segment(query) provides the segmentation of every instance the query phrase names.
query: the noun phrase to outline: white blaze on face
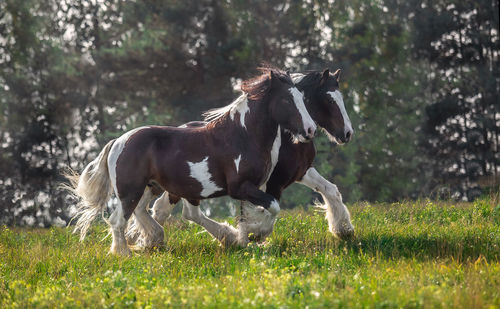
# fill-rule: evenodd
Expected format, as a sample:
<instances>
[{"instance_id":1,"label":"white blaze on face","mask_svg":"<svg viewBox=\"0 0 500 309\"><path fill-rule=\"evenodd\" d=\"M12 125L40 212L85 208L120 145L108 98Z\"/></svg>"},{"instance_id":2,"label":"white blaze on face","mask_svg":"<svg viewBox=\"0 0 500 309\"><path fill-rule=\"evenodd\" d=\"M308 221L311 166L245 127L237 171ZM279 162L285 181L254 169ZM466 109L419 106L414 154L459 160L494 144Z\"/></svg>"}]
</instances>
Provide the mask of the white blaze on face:
<instances>
[{"instance_id":1,"label":"white blaze on face","mask_svg":"<svg viewBox=\"0 0 500 309\"><path fill-rule=\"evenodd\" d=\"M307 111L303 99L303 94L295 87L291 87L289 90L293 97L295 105L301 116L304 130L307 134L309 131L309 129L316 130L316 125Z\"/></svg>"},{"instance_id":2,"label":"white blaze on face","mask_svg":"<svg viewBox=\"0 0 500 309\"><path fill-rule=\"evenodd\" d=\"M195 163L191 162L187 162L190 168L190 177L194 178L201 184L202 188L200 195L203 197L207 197L218 191L224 190L222 188L218 187L215 183L211 178L212 176L209 171L208 166L208 156L200 162Z\"/></svg>"},{"instance_id":3,"label":"white blaze on face","mask_svg":"<svg viewBox=\"0 0 500 309\"><path fill-rule=\"evenodd\" d=\"M352 125L348 115L347 114L344 104L342 94L337 90L333 91L326 92L328 93L336 103L340 110L344 121L344 133L351 132L353 131Z\"/></svg>"},{"instance_id":4,"label":"white blaze on face","mask_svg":"<svg viewBox=\"0 0 500 309\"><path fill-rule=\"evenodd\" d=\"M112 185L116 195L118 195L116 184L116 171L117 161L120 155L124 149L127 142L132 135L141 130L149 128L150 127L139 127L127 132L121 136L114 142L107 159L108 163L108 169Z\"/></svg>"},{"instance_id":5,"label":"white blaze on face","mask_svg":"<svg viewBox=\"0 0 500 309\"><path fill-rule=\"evenodd\" d=\"M237 159L234 160L236 169L237 174L239 171L239 166L241 159L241 154L240 154Z\"/></svg>"}]
</instances>

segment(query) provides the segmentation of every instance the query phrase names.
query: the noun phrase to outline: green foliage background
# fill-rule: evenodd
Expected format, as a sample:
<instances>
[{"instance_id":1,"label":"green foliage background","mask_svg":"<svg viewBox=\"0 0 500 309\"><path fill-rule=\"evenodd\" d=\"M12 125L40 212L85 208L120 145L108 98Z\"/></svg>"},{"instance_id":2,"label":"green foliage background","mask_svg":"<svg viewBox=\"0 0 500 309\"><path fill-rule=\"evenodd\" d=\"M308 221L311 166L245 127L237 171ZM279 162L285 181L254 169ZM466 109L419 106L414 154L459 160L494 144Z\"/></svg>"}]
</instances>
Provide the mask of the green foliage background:
<instances>
[{"instance_id":1,"label":"green foliage background","mask_svg":"<svg viewBox=\"0 0 500 309\"><path fill-rule=\"evenodd\" d=\"M146 124L176 125L199 118L202 111L227 104L238 95L232 89L237 80L252 76L262 60L293 71L343 69L341 90L355 130L354 141L343 147L334 146L321 134L315 141L319 153L315 165L324 176L338 185L346 201L394 201L422 196L444 196L470 200L498 186L500 107L498 5L497 1L400 1L396 0L310 1L200 1L190 0L142 1L4 0L0 5L0 222L11 224L38 224L46 226L67 221L69 200L57 187L63 168L82 169L108 140L132 128ZM315 195L294 184L284 195L283 206L309 205ZM216 202L211 207L217 212Z\"/></svg>"}]
</instances>

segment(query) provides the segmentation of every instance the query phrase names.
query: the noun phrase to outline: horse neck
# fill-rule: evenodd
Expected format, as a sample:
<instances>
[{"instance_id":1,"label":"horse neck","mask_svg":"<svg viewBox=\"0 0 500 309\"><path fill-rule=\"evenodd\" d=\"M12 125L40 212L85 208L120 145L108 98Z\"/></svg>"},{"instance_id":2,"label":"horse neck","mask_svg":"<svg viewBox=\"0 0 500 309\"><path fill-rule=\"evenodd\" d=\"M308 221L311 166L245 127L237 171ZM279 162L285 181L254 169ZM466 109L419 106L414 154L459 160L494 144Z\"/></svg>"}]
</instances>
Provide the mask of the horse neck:
<instances>
[{"instance_id":1,"label":"horse neck","mask_svg":"<svg viewBox=\"0 0 500 309\"><path fill-rule=\"evenodd\" d=\"M260 102L250 100L248 101L250 112L246 116L245 121L247 136L251 143L264 150L270 149L272 146L277 133L278 123L271 118L267 102L262 101ZM270 96L268 96L262 100L268 100Z\"/></svg>"},{"instance_id":2,"label":"horse neck","mask_svg":"<svg viewBox=\"0 0 500 309\"><path fill-rule=\"evenodd\" d=\"M240 116L242 117L239 111L232 117L229 111L222 117L209 123L205 128L212 135L216 137L223 136L225 140L230 139L238 140L245 145L253 145L247 149L258 149L264 151L270 150L276 137L278 125L270 116L268 109L268 102L263 101L261 102L249 100L247 102L249 111L245 113L245 127L242 127ZM267 96L264 100L268 100Z\"/></svg>"}]
</instances>

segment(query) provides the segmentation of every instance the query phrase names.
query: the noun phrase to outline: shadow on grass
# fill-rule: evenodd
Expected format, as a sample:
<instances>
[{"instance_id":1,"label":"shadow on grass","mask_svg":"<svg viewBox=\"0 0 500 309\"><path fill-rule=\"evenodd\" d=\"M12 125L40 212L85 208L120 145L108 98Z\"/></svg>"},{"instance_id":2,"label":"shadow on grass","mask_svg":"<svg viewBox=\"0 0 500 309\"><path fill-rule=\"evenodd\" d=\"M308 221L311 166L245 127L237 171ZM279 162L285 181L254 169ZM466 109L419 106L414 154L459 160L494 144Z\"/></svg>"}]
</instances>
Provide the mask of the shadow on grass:
<instances>
[{"instance_id":1,"label":"shadow on grass","mask_svg":"<svg viewBox=\"0 0 500 309\"><path fill-rule=\"evenodd\" d=\"M256 257L263 255L268 255L280 257L290 253L303 256L314 256L330 250L335 254L342 254L379 256L390 259L407 258L419 260L426 260L438 258L453 259L458 262L476 260L480 257L484 257L489 261L500 261L500 239L485 233L478 235L465 235L461 237L447 234L439 235L432 235L424 233L413 235L381 234L376 233L360 234L349 240L344 241L334 239L331 235L317 236L309 240L304 233L294 233L285 237L276 233L267 245L260 246L251 243L249 247L244 249L233 247L222 247L208 235L201 237L198 230L193 231L183 225L166 231L165 246L155 250L135 251L137 255L162 254L168 253L178 257L187 257L195 255L215 257L241 255L247 252ZM28 230L28 233L20 233L24 230L2 230L3 245L9 247L18 247L25 244L28 239L31 244L40 242L45 246L49 245L63 247L78 243L78 235L71 234L69 230L56 229L65 233L58 233L48 230ZM90 244L94 243L103 244L102 238L107 232L104 227L86 239L85 243ZM110 240L104 240L103 250L108 248Z\"/></svg>"},{"instance_id":2,"label":"shadow on grass","mask_svg":"<svg viewBox=\"0 0 500 309\"><path fill-rule=\"evenodd\" d=\"M492 261L496 261L500 260L500 244L492 241L487 241L481 238L468 236L458 239L454 239L424 235L407 236L393 235L377 235L365 235L356 237L351 240L343 241L338 242L337 250L348 250L354 253L365 254L376 256L382 256L386 258L413 258L419 260L425 260L437 258L452 258L458 262L470 260L477 260L480 256Z\"/></svg>"},{"instance_id":3,"label":"shadow on grass","mask_svg":"<svg viewBox=\"0 0 500 309\"><path fill-rule=\"evenodd\" d=\"M337 254L368 255L390 259L407 258L419 260L426 260L440 258L448 258L460 262L476 260L481 256L489 261L500 261L500 243L498 239L485 239L485 236L466 235L460 238L456 238L449 235L438 236L425 234L409 235L398 235L374 234L357 235L353 238L345 241L331 238L319 239L309 241L300 237L292 237L286 238L278 237L271 240L268 244L260 245L251 242L247 248L229 247L223 247L208 237L202 240L190 241L189 237L175 237L169 241L167 240L164 247L158 250L162 253L168 253L178 257L194 255L225 256L237 255L243 252L248 252L257 257L264 255L281 256L292 253L298 256L308 256L320 254L327 251L332 251Z\"/></svg>"}]
</instances>

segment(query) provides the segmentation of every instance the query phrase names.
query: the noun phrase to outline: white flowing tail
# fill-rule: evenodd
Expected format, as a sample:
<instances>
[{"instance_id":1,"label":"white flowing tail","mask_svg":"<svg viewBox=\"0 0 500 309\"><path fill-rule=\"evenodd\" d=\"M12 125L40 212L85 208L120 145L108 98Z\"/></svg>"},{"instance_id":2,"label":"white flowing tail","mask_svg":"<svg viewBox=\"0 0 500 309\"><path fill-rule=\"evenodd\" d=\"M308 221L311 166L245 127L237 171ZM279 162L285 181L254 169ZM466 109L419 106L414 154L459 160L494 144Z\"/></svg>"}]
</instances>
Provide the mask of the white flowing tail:
<instances>
[{"instance_id":1,"label":"white flowing tail","mask_svg":"<svg viewBox=\"0 0 500 309\"><path fill-rule=\"evenodd\" d=\"M66 176L70 182L70 185L64 185L79 201L76 207L77 211L73 219L77 219L74 232L80 231L80 241L84 239L92 221L105 209L107 203L113 192L108 170L108 155L115 140L112 140L107 144L95 159L86 166L81 175L71 170Z\"/></svg>"}]
</instances>

